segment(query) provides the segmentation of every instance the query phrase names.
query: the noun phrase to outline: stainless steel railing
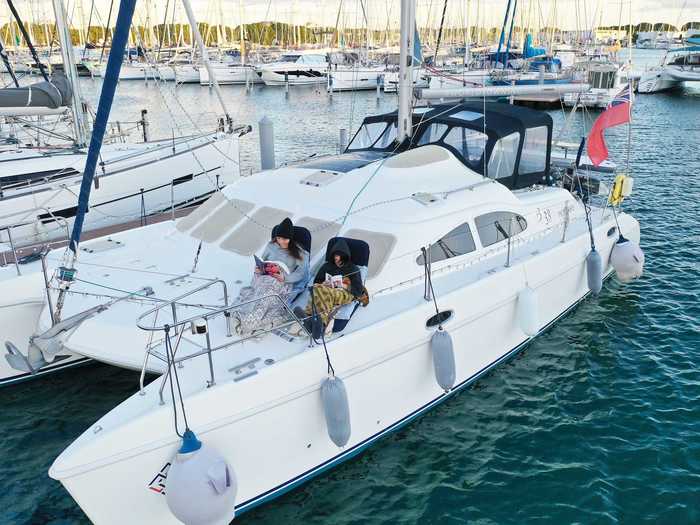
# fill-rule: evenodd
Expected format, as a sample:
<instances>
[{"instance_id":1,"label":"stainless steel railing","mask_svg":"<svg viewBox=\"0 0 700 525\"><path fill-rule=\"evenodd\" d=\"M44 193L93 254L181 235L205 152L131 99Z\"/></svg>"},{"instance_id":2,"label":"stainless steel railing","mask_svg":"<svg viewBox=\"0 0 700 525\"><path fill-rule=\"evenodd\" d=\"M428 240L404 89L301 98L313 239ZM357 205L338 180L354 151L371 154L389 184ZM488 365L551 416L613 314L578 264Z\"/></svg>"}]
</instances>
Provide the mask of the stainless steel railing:
<instances>
[{"instance_id":1,"label":"stainless steel railing","mask_svg":"<svg viewBox=\"0 0 700 525\"><path fill-rule=\"evenodd\" d=\"M180 366L185 361L204 355L208 356L209 378L206 387L213 386L216 382L212 354L217 351L222 350L254 338L298 324L308 337L311 345L313 340L311 334L300 320L292 312L284 297L279 294L271 294L234 304L228 304L228 296L225 283L220 280L207 284L160 305L142 314L137 320L137 326L141 329L152 333L159 331L163 332L163 339L154 344L151 337L147 346L140 377L140 393L144 392L144 380L150 356L156 358L167 363L168 367L164 375L159 391L160 403L164 403L163 391L167 383L173 366ZM266 301L272 299L278 303L286 311L290 320L282 324L258 330L253 334L247 335L216 345L212 343L210 324L223 317L225 324L226 338L232 337L230 319L233 312L262 301ZM224 306L180 320L177 314L179 301L216 283L223 283L225 302ZM186 326L195 322L204 323L205 344L202 349L180 357L176 355L183 337ZM153 349L157 346L165 345L165 340L171 336L171 332L177 337L172 355L161 356ZM172 315L172 323L157 324L158 312L169 307ZM148 323L147 319L155 314L154 323Z\"/></svg>"}]
</instances>

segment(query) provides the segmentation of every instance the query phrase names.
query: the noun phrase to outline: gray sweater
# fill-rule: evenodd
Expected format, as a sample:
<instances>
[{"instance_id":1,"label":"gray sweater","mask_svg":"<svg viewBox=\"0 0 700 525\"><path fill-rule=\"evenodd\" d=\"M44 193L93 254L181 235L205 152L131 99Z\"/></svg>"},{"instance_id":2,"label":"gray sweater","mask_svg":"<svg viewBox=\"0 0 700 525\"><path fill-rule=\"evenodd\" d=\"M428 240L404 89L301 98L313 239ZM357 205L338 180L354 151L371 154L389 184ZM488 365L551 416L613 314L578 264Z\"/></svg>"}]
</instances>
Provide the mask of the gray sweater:
<instances>
[{"instance_id":1,"label":"gray sweater","mask_svg":"<svg viewBox=\"0 0 700 525\"><path fill-rule=\"evenodd\" d=\"M309 253L302 249L300 249L302 260L296 259L286 250L282 248L274 241L267 244L264 250L261 258L265 261L279 261L285 264L290 269L290 274L285 276L285 282L293 285L305 278L307 279L309 262Z\"/></svg>"}]
</instances>

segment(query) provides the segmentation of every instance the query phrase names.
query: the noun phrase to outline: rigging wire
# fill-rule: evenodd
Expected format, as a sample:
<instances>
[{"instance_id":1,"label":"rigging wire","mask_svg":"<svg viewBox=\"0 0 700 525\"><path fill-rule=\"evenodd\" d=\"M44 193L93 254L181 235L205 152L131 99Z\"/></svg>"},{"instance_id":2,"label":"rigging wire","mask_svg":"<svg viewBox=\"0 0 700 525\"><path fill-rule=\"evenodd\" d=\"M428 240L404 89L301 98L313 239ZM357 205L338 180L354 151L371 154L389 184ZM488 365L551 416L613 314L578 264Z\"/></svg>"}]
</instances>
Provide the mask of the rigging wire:
<instances>
[{"instance_id":1,"label":"rigging wire","mask_svg":"<svg viewBox=\"0 0 700 525\"><path fill-rule=\"evenodd\" d=\"M26 29L12 0L7 0L8 6L14 17L30 52L45 81L50 82L49 78L45 70L46 66L41 61Z\"/></svg>"}]
</instances>

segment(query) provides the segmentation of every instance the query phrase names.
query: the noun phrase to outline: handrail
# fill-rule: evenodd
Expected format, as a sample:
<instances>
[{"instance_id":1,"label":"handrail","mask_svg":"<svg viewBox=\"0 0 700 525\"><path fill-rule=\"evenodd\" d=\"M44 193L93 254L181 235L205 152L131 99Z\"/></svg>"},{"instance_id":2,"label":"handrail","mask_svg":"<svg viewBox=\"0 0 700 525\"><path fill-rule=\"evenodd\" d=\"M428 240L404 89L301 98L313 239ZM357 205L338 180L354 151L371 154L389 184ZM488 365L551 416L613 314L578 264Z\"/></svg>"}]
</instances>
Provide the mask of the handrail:
<instances>
[{"instance_id":1,"label":"handrail","mask_svg":"<svg viewBox=\"0 0 700 525\"><path fill-rule=\"evenodd\" d=\"M177 300L163 304L141 315L137 320L138 327L152 334L157 331L163 331L165 335L163 342L169 337L171 328L177 337L177 342L172 356L166 356L168 367L164 375L159 391L160 403L164 405L163 391L169 376L171 367L179 365L183 362L206 354L208 357L210 376L207 386L215 385L215 376L213 364L212 353L232 346L262 335L290 326L295 323L299 324L312 343L313 338L306 326L300 321L292 311L284 298L279 294L270 294L238 303L225 305L219 309L178 321L176 315L175 307ZM231 311L268 299L276 299L289 314L290 320L280 325L262 329L255 333L216 346L212 346L209 327L209 322L215 318L223 315L226 319L226 336L231 338L230 323ZM205 335L206 341L206 347L181 357L175 357L184 333L184 326L198 320L203 320L206 327ZM166 323L159 326L155 325L159 310L170 305L173 307L173 324ZM163 361L162 356L153 353L153 344L148 344L141 371L141 378L145 376L149 356L153 356ZM142 324L143 319L156 312L156 317L152 326ZM180 299L195 292L194 291L183 295ZM143 382L139 390L143 392Z\"/></svg>"},{"instance_id":2,"label":"handrail","mask_svg":"<svg viewBox=\"0 0 700 525\"><path fill-rule=\"evenodd\" d=\"M212 286L216 284L221 284L224 292L224 308L231 308L228 304L228 289L225 281L221 279L214 279L195 288L181 295L163 303L144 313L139 316L136 323L139 328L146 331L158 331L165 330L166 326L173 328L179 327L192 321L192 320L201 318L203 316L197 316L186 321L178 322L174 316L173 323L168 323L158 326L143 326L141 323L144 318L159 311L163 308L168 307L174 308L180 300Z\"/></svg>"},{"instance_id":3,"label":"handrail","mask_svg":"<svg viewBox=\"0 0 700 525\"><path fill-rule=\"evenodd\" d=\"M6 230L7 232L8 240L13 257L16 270L18 275L21 275L18 259L17 250L12 237L12 229L24 226L28 226L37 223L37 218L31 221L0 226L0 232ZM24 210L10 214L0 218L1 219L13 216L14 215L25 214L38 210L42 210L44 211L61 226L66 230L66 238L70 237L70 233L68 223L65 218L54 215L48 208L42 207L36 207L30 211ZM7 262L3 251L3 256L5 263ZM0 244L4 244L4 241L0 240Z\"/></svg>"}]
</instances>

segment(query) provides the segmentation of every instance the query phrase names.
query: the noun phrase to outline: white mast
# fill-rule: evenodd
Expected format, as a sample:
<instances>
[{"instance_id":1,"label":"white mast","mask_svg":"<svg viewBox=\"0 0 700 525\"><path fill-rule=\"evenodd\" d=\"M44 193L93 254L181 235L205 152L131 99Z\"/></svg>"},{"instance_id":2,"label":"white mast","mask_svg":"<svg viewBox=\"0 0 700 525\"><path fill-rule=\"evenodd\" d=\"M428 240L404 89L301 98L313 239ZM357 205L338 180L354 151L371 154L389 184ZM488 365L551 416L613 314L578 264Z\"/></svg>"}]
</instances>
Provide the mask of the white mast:
<instances>
[{"instance_id":1,"label":"white mast","mask_svg":"<svg viewBox=\"0 0 700 525\"><path fill-rule=\"evenodd\" d=\"M72 93L72 105L74 138L77 146L81 147L86 144L86 135L85 124L83 118L83 113L82 94L75 65L74 52L69 30L67 26L67 19L62 0L53 0L53 4L56 20L57 31L61 47L61 53L64 66L64 72L70 85Z\"/></svg>"},{"instance_id":2,"label":"white mast","mask_svg":"<svg viewBox=\"0 0 700 525\"><path fill-rule=\"evenodd\" d=\"M232 120L228 111L219 85L217 81L215 71L210 63L207 49L205 45L198 27L196 19L189 0L183 0L183 2L190 27L200 51L202 62L206 68L213 87L220 104L225 114L229 129L232 129Z\"/></svg>"},{"instance_id":3,"label":"white mast","mask_svg":"<svg viewBox=\"0 0 700 525\"><path fill-rule=\"evenodd\" d=\"M412 109L413 87L413 56L415 25L415 0L401 0L400 52L400 64L398 86L399 103L398 108L398 126L397 141L400 142L412 136Z\"/></svg>"}]
</instances>

